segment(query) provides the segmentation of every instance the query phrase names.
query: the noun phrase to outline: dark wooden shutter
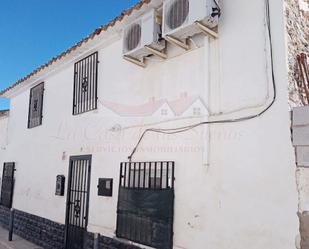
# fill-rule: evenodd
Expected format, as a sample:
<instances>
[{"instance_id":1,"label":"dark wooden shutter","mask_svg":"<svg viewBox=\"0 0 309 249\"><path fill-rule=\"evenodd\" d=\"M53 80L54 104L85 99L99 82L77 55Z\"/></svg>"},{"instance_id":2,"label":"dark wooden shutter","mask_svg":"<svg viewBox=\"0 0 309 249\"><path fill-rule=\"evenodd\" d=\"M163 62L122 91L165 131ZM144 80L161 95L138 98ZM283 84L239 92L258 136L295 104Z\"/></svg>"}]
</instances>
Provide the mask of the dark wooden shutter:
<instances>
[{"instance_id":1,"label":"dark wooden shutter","mask_svg":"<svg viewBox=\"0 0 309 249\"><path fill-rule=\"evenodd\" d=\"M38 126L42 124L42 119L43 103L44 87L44 83L42 83L34 87L30 90L29 112L28 119L28 128L32 128Z\"/></svg>"},{"instance_id":2,"label":"dark wooden shutter","mask_svg":"<svg viewBox=\"0 0 309 249\"><path fill-rule=\"evenodd\" d=\"M13 194L14 180L15 163L4 163L3 170L2 178L1 197L0 203L4 206L10 208L12 207Z\"/></svg>"},{"instance_id":3,"label":"dark wooden shutter","mask_svg":"<svg viewBox=\"0 0 309 249\"><path fill-rule=\"evenodd\" d=\"M97 86L98 64L98 52L96 52L79 61L74 65L74 79L73 102L73 115L75 115L96 109L97 109Z\"/></svg>"}]
</instances>

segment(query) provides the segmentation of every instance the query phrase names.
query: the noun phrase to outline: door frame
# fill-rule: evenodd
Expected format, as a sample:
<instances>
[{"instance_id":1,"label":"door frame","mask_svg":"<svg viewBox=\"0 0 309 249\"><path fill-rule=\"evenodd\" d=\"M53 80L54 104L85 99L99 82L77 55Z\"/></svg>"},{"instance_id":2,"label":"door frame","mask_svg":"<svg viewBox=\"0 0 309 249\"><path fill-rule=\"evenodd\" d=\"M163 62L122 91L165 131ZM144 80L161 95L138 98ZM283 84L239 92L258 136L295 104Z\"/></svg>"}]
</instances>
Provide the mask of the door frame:
<instances>
[{"instance_id":1,"label":"door frame","mask_svg":"<svg viewBox=\"0 0 309 249\"><path fill-rule=\"evenodd\" d=\"M88 175L87 179L88 183L87 189L86 208L86 213L85 226L86 227L82 228L85 232L87 231L89 214L89 207L90 193L91 177L91 173L92 155L80 155L76 156L70 156L69 163L68 176L67 191L66 202L65 223L64 245L64 248L67 248L68 230L70 211L70 193L72 181L72 169L73 163L74 161L83 160L88 160L89 162L88 171Z\"/></svg>"}]
</instances>

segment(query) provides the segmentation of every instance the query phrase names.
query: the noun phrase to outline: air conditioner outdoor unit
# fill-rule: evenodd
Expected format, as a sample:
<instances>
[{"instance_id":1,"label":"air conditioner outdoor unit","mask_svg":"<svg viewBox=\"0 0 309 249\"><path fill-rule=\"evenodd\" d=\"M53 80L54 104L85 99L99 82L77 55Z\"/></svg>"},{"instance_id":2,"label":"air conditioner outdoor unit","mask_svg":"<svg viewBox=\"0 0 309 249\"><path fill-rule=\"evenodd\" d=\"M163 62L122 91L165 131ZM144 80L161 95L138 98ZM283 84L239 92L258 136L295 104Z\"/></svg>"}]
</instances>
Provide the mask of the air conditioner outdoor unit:
<instances>
[{"instance_id":1,"label":"air conditioner outdoor unit","mask_svg":"<svg viewBox=\"0 0 309 249\"><path fill-rule=\"evenodd\" d=\"M211 29L218 25L218 21L220 14L220 9L215 0L165 0L163 7L163 37L170 36L180 39L184 39L194 35L201 32L201 30L196 23L196 21L208 28Z\"/></svg>"},{"instance_id":2,"label":"air conditioner outdoor unit","mask_svg":"<svg viewBox=\"0 0 309 249\"><path fill-rule=\"evenodd\" d=\"M165 42L161 38L162 35L161 26L158 22L157 14L155 10L151 10L125 28L123 38L123 55L131 57L139 60L153 53L146 47L160 51L164 50L165 46Z\"/></svg>"}]
</instances>

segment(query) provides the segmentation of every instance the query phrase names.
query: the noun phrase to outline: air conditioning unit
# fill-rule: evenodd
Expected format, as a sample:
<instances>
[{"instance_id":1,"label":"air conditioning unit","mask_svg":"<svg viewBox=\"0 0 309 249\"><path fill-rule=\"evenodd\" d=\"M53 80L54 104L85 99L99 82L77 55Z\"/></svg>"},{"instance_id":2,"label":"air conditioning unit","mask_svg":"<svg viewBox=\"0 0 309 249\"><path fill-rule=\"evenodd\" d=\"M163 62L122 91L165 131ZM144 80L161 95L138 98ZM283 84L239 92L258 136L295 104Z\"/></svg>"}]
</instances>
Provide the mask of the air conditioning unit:
<instances>
[{"instance_id":1,"label":"air conditioning unit","mask_svg":"<svg viewBox=\"0 0 309 249\"><path fill-rule=\"evenodd\" d=\"M216 0L165 0L163 7L163 37L166 37L168 35L180 39L184 39L194 35L201 32L196 22L198 22L208 28L212 29L218 25L218 21L220 14L220 9L217 4Z\"/></svg>"},{"instance_id":2,"label":"air conditioning unit","mask_svg":"<svg viewBox=\"0 0 309 249\"><path fill-rule=\"evenodd\" d=\"M163 39L161 39L162 35L161 26L158 16L155 10L151 10L125 28L123 36L123 55L131 57L135 59L141 59L153 53L146 47L149 47L158 51L162 51L165 47L165 43Z\"/></svg>"}]
</instances>

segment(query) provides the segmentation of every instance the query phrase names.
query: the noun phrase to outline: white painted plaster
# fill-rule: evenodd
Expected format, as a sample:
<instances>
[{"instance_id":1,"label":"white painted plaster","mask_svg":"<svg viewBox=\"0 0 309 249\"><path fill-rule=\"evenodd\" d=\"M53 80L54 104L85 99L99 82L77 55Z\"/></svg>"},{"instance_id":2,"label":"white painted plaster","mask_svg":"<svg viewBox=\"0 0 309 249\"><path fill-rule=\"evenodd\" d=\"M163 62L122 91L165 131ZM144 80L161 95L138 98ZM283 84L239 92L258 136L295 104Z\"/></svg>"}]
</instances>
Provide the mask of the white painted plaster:
<instances>
[{"instance_id":1,"label":"white painted plaster","mask_svg":"<svg viewBox=\"0 0 309 249\"><path fill-rule=\"evenodd\" d=\"M287 78L282 1L271 1L271 9L275 72L278 94L276 104L263 116L246 122L202 127L177 135L165 135L151 134L147 135L134 159L139 161L160 160L172 160L176 163L174 235L174 249L272 249L276 248L287 249L295 248L295 238L298 232L297 207L297 194L295 181L294 154L290 138L290 123L287 90ZM69 156L73 155L92 154L91 191L90 197L89 230L113 237L116 227L116 214L119 168L120 161L125 161L147 124L158 123L155 127L172 128L199 122L202 118L184 118L164 123L164 118L157 114L151 117L123 117L115 114L99 103L98 110L72 117L73 63L44 79L45 85L42 126L27 130L29 88L12 98L9 127L8 148L0 161L15 161L17 169L13 204L15 208L63 223L65 219L65 197L54 196L56 175L65 174L67 183ZM247 115L253 111L261 109L271 96L269 66L264 19L264 0L234 1L222 1L223 14L219 30L220 37L217 41L200 38L194 38L200 47L188 52L168 46L170 59L165 61L151 60L145 70L122 60L122 40L117 41L99 50L99 67L98 94L99 100L107 100L126 105L137 105L147 102L149 98L173 100L178 98L181 93L186 92L192 96L199 95L211 113L230 112L240 109L242 115ZM97 182L100 177L114 178L114 192L112 198L97 196ZM232 112L231 118L240 115ZM111 127L119 127L114 132ZM248 111L247 106L255 108Z\"/></svg>"}]
</instances>

